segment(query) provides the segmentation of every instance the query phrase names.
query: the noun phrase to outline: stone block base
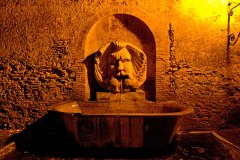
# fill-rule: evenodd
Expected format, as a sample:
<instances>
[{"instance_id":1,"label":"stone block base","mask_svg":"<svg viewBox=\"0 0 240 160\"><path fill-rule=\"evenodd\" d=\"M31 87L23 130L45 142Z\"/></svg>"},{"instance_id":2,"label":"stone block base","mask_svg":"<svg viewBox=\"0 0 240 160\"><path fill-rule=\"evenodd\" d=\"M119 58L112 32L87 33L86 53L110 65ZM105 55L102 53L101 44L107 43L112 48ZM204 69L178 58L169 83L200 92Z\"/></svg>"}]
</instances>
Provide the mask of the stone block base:
<instances>
[{"instance_id":1,"label":"stone block base","mask_svg":"<svg viewBox=\"0 0 240 160\"><path fill-rule=\"evenodd\" d=\"M97 92L96 99L99 102L124 102L141 101L145 101L145 92L143 91L137 91L139 92L134 92L118 93L102 92Z\"/></svg>"}]
</instances>

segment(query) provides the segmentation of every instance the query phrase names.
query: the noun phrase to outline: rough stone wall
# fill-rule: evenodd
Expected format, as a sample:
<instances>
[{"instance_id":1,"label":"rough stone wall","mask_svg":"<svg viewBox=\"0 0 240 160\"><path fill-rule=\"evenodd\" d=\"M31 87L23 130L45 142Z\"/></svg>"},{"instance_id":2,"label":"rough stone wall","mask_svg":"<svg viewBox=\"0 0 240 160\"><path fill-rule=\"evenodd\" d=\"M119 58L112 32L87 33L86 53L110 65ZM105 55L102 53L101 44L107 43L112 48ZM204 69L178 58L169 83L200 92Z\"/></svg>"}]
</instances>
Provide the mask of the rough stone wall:
<instances>
[{"instance_id":1,"label":"rough stone wall","mask_svg":"<svg viewBox=\"0 0 240 160\"><path fill-rule=\"evenodd\" d=\"M22 128L30 124L34 120L42 116L46 110L46 106L58 101L64 101L72 99L73 84L76 80L76 73L72 67L74 62L66 47L67 42L63 41L54 41L46 56L47 57L38 57L37 61L35 61L25 53L13 53L5 57L1 57L0 66L0 91L1 95L0 114L1 120L0 124L1 128L14 129Z\"/></svg>"},{"instance_id":2,"label":"rough stone wall","mask_svg":"<svg viewBox=\"0 0 240 160\"><path fill-rule=\"evenodd\" d=\"M240 97L239 86L240 79L239 60L239 53L236 49L238 45L230 47L230 55L229 60L227 54L227 2L221 1L217 1L210 3L210 1L197 1L192 2L188 0L183 0L175 3L174 7L176 12L173 16L172 24L174 31L175 38L174 45L173 59L170 59L170 64L173 63L172 71L172 85L175 91L174 92L179 100L180 101L189 103L190 105L194 107L194 114L186 118L183 125L185 129L193 129L208 130L226 128L239 126ZM231 32L236 33L236 28L233 28L239 20L236 18L239 13L235 12L236 17L232 17L232 29ZM179 22L178 19L181 19L183 23ZM182 14L178 14L180 10Z\"/></svg>"},{"instance_id":3,"label":"rough stone wall","mask_svg":"<svg viewBox=\"0 0 240 160\"><path fill-rule=\"evenodd\" d=\"M0 129L20 129L30 124L46 113L47 106L60 101L77 100L81 101L86 99L85 94L86 74L83 62L85 57L84 44L86 36L96 19L108 13L120 12L121 8L141 12L143 17L149 14L155 17L150 24L159 31L154 37L159 40L156 58L156 100L161 101L174 99L194 107L195 112L185 118L182 129L191 130L206 130L239 126L240 100L240 65L239 60L240 56L237 46L230 48L231 62L227 64L226 49L227 33L226 29L227 25L226 12L219 12L218 8L214 8L204 17L199 17L200 7L190 0L165 0L161 1L151 0L69 0L62 1L58 0L1 0L0 5Z\"/></svg>"}]
</instances>

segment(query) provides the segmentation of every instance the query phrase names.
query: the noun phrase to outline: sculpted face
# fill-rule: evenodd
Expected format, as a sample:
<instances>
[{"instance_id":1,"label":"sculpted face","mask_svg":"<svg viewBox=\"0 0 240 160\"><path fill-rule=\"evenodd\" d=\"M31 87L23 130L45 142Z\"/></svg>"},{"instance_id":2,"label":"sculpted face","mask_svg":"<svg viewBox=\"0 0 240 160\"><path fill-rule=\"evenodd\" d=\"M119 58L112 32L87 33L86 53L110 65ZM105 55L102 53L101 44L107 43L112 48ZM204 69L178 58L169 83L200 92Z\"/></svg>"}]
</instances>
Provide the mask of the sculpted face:
<instances>
[{"instance_id":1,"label":"sculpted face","mask_svg":"<svg viewBox=\"0 0 240 160\"><path fill-rule=\"evenodd\" d=\"M131 56L127 49L125 47L115 52L110 54L108 59L109 65L109 69L108 69L110 78L111 77L113 77L119 80L129 79L133 79L135 74L135 71L134 71L131 59Z\"/></svg>"},{"instance_id":2,"label":"sculpted face","mask_svg":"<svg viewBox=\"0 0 240 160\"><path fill-rule=\"evenodd\" d=\"M115 41L107 44L100 49L95 55L95 67L94 72L95 78L102 88L106 89L106 91L116 92L120 92L137 91L146 79L146 60L147 62L146 56L144 52L138 48L126 42Z\"/></svg>"}]
</instances>

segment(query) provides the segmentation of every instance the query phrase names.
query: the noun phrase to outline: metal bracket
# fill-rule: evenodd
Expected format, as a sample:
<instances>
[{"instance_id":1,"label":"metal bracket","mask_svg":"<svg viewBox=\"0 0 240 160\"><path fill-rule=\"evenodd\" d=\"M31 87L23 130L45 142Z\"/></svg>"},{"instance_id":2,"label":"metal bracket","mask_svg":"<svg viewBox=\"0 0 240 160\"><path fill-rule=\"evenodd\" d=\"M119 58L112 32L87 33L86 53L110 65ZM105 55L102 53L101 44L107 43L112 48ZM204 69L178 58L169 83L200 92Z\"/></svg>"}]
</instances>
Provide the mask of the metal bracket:
<instances>
[{"instance_id":1,"label":"metal bracket","mask_svg":"<svg viewBox=\"0 0 240 160\"><path fill-rule=\"evenodd\" d=\"M230 25L231 15L232 17L234 12L232 11L239 6L240 6L240 3L233 2L229 2L228 5L228 20L227 35L228 33L227 37L228 35L227 40L227 60L229 64L230 60L230 55L229 50L231 45L232 46L236 44L240 36L240 31L236 37L236 35L232 33L231 35L230 32Z\"/></svg>"}]
</instances>

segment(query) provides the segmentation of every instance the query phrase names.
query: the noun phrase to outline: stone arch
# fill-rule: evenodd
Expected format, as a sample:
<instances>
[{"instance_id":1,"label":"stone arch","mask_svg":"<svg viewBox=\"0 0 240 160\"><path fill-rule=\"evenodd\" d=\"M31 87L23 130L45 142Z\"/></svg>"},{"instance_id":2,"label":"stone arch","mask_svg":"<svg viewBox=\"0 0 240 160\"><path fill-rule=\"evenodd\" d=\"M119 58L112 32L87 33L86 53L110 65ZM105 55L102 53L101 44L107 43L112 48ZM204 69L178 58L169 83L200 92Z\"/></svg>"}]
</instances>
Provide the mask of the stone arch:
<instances>
[{"instance_id":1,"label":"stone arch","mask_svg":"<svg viewBox=\"0 0 240 160\"><path fill-rule=\"evenodd\" d=\"M86 26L86 33L83 39L82 50L84 54L84 58L88 57L108 42L116 40L121 40L126 41L133 44L137 46L141 49L147 54L148 62L148 73L146 82L143 87L143 89L146 93L146 98L149 100L156 100L156 74L157 72L156 67L156 63L157 53L160 49L159 43L157 38L159 34L159 27L160 25L156 17L151 16L139 11L135 9L121 7L119 8L112 8L111 10L107 10L103 12L100 12L93 17L88 20L90 21ZM89 76L93 75L87 75L85 81L85 100L89 99L91 96L91 88L88 87L93 84L88 84ZM88 74L87 70L84 71Z\"/></svg>"}]
</instances>

